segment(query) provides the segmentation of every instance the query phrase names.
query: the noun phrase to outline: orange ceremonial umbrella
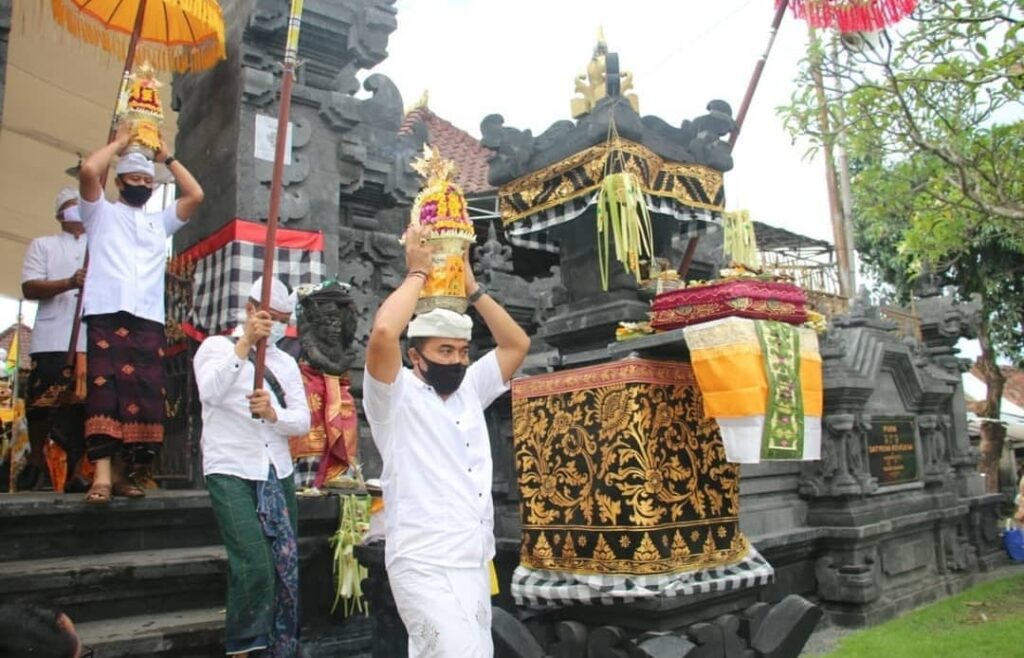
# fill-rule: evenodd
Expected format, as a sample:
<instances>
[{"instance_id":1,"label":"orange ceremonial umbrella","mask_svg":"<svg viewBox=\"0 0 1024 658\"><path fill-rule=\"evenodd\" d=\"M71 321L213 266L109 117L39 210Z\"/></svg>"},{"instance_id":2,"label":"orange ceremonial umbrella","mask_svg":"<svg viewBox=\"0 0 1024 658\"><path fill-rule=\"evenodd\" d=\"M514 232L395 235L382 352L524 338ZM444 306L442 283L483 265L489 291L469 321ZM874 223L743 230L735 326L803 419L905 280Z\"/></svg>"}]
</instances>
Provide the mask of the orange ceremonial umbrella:
<instances>
[{"instance_id":1,"label":"orange ceremonial umbrella","mask_svg":"<svg viewBox=\"0 0 1024 658\"><path fill-rule=\"evenodd\" d=\"M210 68L225 57L225 32L222 12L218 0L50 0L54 20L69 32L83 41L97 45L109 52L127 58L129 71L137 54L143 61L149 61L156 69L178 72L197 72Z\"/></svg>"}]
</instances>

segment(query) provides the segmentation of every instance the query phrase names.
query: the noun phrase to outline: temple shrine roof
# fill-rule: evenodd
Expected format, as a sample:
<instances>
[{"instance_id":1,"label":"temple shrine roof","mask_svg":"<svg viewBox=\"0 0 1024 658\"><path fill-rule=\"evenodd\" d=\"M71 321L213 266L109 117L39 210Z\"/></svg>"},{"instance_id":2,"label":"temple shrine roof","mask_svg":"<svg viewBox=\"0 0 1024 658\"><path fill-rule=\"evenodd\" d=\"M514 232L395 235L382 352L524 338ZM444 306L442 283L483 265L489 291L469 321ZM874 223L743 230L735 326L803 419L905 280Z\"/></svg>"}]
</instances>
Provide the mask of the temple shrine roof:
<instances>
[{"instance_id":1,"label":"temple shrine roof","mask_svg":"<svg viewBox=\"0 0 1024 658\"><path fill-rule=\"evenodd\" d=\"M492 155L491 151L483 146L478 139L432 112L426 105L422 104L407 113L399 130L400 135L412 133L416 124L421 123L427 130L427 143L438 148L443 157L454 161L457 167L455 179L466 195L475 195L495 190L487 181L488 169L488 160Z\"/></svg>"}]
</instances>

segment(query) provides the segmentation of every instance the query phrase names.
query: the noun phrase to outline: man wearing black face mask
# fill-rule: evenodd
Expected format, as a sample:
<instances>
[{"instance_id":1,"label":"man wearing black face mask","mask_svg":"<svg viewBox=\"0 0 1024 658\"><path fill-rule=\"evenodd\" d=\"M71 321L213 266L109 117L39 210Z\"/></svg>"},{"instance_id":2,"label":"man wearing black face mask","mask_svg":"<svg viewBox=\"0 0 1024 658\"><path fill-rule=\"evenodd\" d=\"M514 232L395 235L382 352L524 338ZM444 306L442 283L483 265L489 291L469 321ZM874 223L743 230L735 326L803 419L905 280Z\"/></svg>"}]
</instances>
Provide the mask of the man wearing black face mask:
<instances>
[{"instance_id":1,"label":"man wearing black face mask","mask_svg":"<svg viewBox=\"0 0 1024 658\"><path fill-rule=\"evenodd\" d=\"M509 381L529 352L530 339L505 310L477 284L467 259L465 270L467 296L491 332L497 346L470 366L468 353L473 322L466 316L439 308L411 319L431 263L432 250L425 230L416 225L406 232L407 278L379 307L368 342L362 401L374 440L383 458L382 484L386 519L386 566L396 605L410 636L409 658L448 657L486 658L491 656L489 561L494 557L493 506L491 495L492 461L483 410L507 389ZM410 370L402 367L399 340L408 325Z\"/></svg>"},{"instance_id":2,"label":"man wearing black face mask","mask_svg":"<svg viewBox=\"0 0 1024 658\"><path fill-rule=\"evenodd\" d=\"M87 156L80 170L80 214L89 239L89 271L83 295L83 315L88 319L87 346L86 448L89 459L95 463L95 477L85 502L101 504L109 502L111 494L137 498L146 494L132 479L133 471L151 462L163 440L164 401L162 355L164 339L164 281L167 237L181 228L203 200L203 189L182 164L169 155L162 139L154 158L173 174L179 197L161 212L147 213L144 208L153 191L155 164L139 152L124 152L131 142L132 129L123 123L112 142ZM116 154L122 154L115 171L120 200L113 204L104 198L101 180ZM112 467L112 459L118 459L118 467Z\"/></svg>"}]
</instances>

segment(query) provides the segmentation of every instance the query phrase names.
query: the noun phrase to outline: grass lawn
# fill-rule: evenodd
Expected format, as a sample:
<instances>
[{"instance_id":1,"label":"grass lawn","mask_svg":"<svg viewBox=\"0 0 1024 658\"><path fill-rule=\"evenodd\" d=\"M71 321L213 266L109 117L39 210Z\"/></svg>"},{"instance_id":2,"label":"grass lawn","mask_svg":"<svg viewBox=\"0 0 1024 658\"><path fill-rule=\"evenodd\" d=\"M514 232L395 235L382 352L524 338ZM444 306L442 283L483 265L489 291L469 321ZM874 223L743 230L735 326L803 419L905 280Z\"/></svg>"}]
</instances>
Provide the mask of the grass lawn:
<instances>
[{"instance_id":1,"label":"grass lawn","mask_svg":"<svg viewBox=\"0 0 1024 658\"><path fill-rule=\"evenodd\" d=\"M920 657L939 658L987 657L996 658L1024 656L1024 572L996 581L981 584L956 596L925 607L875 627L854 633L841 639L836 650L827 654L827 658L859 658L881 656L888 658Z\"/></svg>"}]
</instances>

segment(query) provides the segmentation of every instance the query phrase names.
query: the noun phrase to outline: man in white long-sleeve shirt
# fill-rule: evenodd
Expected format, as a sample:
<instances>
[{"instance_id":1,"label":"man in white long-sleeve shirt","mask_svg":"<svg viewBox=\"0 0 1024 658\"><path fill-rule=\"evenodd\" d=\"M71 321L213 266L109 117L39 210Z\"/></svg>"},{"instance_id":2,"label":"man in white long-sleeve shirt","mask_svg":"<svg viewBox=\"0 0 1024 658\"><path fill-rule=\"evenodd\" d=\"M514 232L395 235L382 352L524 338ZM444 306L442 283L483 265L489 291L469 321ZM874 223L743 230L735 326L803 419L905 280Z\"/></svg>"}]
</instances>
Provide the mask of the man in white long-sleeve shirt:
<instances>
[{"instance_id":1,"label":"man in white long-sleeve shirt","mask_svg":"<svg viewBox=\"0 0 1024 658\"><path fill-rule=\"evenodd\" d=\"M256 311L263 280L258 278L251 291L244 325L234 338L215 336L205 339L193 359L203 418L202 444L204 473L213 508L227 551L229 566L226 629L226 655L247 656L251 652L272 648L272 656L295 656L298 649L297 507L288 437L309 432L310 414L298 365L291 356L276 347L294 306L285 284L274 278L269 311ZM263 389L253 390L255 345L263 338L267 339L265 383Z\"/></svg>"}]
</instances>

